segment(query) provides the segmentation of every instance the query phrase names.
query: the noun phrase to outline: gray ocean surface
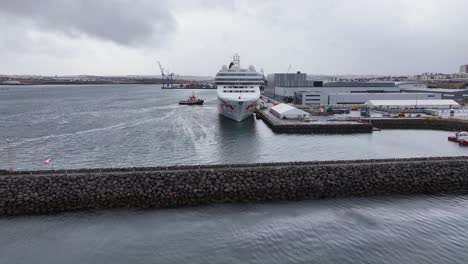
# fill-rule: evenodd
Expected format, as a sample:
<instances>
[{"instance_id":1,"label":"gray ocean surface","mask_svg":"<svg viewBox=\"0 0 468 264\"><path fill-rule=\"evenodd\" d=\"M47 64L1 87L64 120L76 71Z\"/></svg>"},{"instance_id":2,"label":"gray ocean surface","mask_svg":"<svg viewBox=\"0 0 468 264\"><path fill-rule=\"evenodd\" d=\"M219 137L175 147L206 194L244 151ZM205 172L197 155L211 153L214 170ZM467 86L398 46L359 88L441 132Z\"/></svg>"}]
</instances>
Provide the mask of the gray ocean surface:
<instances>
[{"instance_id":1,"label":"gray ocean surface","mask_svg":"<svg viewBox=\"0 0 468 264\"><path fill-rule=\"evenodd\" d=\"M21 263L117 263L384 263L468 263L468 195L449 196L378 197L311 201L244 204L229 204L161 210L112 210L90 211L52 215L0 218L0 264ZM207 100L206 105L199 107L178 106L176 102L189 96L192 91L167 91L156 86L132 85L111 85L107 86L60 86L0 87L0 164L0 168L8 169L7 150L4 138L11 139L16 169L35 169L128 166L143 166L310 160L321 160L468 155L468 149L447 141L448 132L417 130L386 130L371 134L349 135L279 135L272 133L264 123L253 118L241 123L236 123L219 116L216 111L216 94L214 90L196 91L196 95ZM44 166L43 161L50 158L53 162Z\"/></svg>"},{"instance_id":2,"label":"gray ocean surface","mask_svg":"<svg viewBox=\"0 0 468 264\"><path fill-rule=\"evenodd\" d=\"M240 123L232 121L219 115L217 111L215 90L196 90L196 95L206 100L205 106L180 106L177 101L186 99L191 94L192 90L162 90L159 86L147 85L91 85L87 86L49 86L1 87L0 94L0 169L8 168L7 146L5 138L10 138L15 169L35 169L101 167L127 167L192 164L244 163L283 161L295 161L438 156L453 156L468 155L468 149L447 141L447 136L453 134L444 131L386 130L369 134L341 135L276 135L260 120L252 118ZM49 158L53 162L46 166L42 163Z\"/></svg>"},{"instance_id":3,"label":"gray ocean surface","mask_svg":"<svg viewBox=\"0 0 468 264\"><path fill-rule=\"evenodd\" d=\"M0 218L0 264L36 263L61 264L109 263L120 264L155 263L161 264L172 263L218 264L225 263L263 263L267 264L286 263L393 263L468 263L468 196L415 197L390 197L291 202L262 204L219 205L177 209L153 210L127 210L93 211L44 216Z\"/></svg>"}]
</instances>

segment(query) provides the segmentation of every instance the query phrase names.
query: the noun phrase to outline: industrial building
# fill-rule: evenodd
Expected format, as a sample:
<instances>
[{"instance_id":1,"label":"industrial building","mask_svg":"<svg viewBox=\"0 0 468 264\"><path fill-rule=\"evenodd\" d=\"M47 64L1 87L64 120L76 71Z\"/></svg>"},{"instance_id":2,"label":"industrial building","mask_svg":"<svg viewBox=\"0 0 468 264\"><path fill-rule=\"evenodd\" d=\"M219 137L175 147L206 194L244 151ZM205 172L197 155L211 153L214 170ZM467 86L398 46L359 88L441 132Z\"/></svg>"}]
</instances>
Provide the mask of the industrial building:
<instances>
[{"instance_id":1,"label":"industrial building","mask_svg":"<svg viewBox=\"0 0 468 264\"><path fill-rule=\"evenodd\" d=\"M423 84L400 84L398 85L403 93L429 93L441 95L440 96L441 99L452 99L458 103L463 105L468 103L468 89L457 89L435 88L427 88L427 85Z\"/></svg>"},{"instance_id":2,"label":"industrial building","mask_svg":"<svg viewBox=\"0 0 468 264\"><path fill-rule=\"evenodd\" d=\"M281 103L270 108L270 112L277 117L281 119L303 119L307 116L309 116L308 112L303 111L292 106L287 104Z\"/></svg>"},{"instance_id":3,"label":"industrial building","mask_svg":"<svg viewBox=\"0 0 468 264\"><path fill-rule=\"evenodd\" d=\"M298 72L299 73L277 73L268 75L267 79L268 83L264 93L269 96L279 100L294 102L297 104L310 104L325 105L332 104L329 102L330 94L333 94L332 98L338 98L339 94L344 94L343 96L355 93L365 94L394 93L400 93L400 88L396 86L394 82L328 82L309 80L307 78L307 74ZM358 96L349 96L354 98L356 102ZM368 100L360 100L358 102L363 103ZM372 99L370 96L365 99Z\"/></svg>"},{"instance_id":4,"label":"industrial building","mask_svg":"<svg viewBox=\"0 0 468 264\"><path fill-rule=\"evenodd\" d=\"M441 94L425 93L375 93L361 92L363 93L356 92L336 93L318 92L320 93L312 92L300 92L295 94L295 100L296 104L309 105L352 105L363 104L370 100L402 100L419 99L417 100L426 99L441 99Z\"/></svg>"},{"instance_id":5,"label":"industrial building","mask_svg":"<svg viewBox=\"0 0 468 264\"><path fill-rule=\"evenodd\" d=\"M320 81L309 80L306 73L296 72L298 73L280 73L268 74L267 79L268 83L267 88L278 87L286 87L290 88L297 87L321 87L324 82Z\"/></svg>"},{"instance_id":6,"label":"industrial building","mask_svg":"<svg viewBox=\"0 0 468 264\"><path fill-rule=\"evenodd\" d=\"M459 72L462 73L468 73L468 65L461 65L460 68Z\"/></svg>"},{"instance_id":7,"label":"industrial building","mask_svg":"<svg viewBox=\"0 0 468 264\"><path fill-rule=\"evenodd\" d=\"M323 87L323 81L318 81L308 80L307 73L296 72L298 73L281 73L269 74L267 77L267 85L264 91L264 94L270 97L274 98L278 100L283 100L287 98L293 98L296 92L303 92L310 91L311 88L318 87Z\"/></svg>"},{"instance_id":8,"label":"industrial building","mask_svg":"<svg viewBox=\"0 0 468 264\"><path fill-rule=\"evenodd\" d=\"M449 99L436 99L432 100L370 100L365 103L369 108L379 110L403 110L424 109L457 109L462 107L458 103L453 100Z\"/></svg>"}]
</instances>

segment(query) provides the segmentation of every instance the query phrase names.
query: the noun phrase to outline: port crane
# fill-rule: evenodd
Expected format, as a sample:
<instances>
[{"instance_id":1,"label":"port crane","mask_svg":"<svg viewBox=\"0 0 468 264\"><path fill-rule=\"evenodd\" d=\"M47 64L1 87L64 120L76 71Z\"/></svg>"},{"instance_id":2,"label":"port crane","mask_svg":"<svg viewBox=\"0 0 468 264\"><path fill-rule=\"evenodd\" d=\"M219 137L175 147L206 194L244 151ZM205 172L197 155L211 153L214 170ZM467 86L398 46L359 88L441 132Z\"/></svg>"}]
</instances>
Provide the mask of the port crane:
<instances>
[{"instance_id":1,"label":"port crane","mask_svg":"<svg viewBox=\"0 0 468 264\"><path fill-rule=\"evenodd\" d=\"M157 60L157 62L159 66L161 73L163 88L172 88L173 83L173 79L174 73L169 73L169 71L165 70L162 66L159 60Z\"/></svg>"}]
</instances>

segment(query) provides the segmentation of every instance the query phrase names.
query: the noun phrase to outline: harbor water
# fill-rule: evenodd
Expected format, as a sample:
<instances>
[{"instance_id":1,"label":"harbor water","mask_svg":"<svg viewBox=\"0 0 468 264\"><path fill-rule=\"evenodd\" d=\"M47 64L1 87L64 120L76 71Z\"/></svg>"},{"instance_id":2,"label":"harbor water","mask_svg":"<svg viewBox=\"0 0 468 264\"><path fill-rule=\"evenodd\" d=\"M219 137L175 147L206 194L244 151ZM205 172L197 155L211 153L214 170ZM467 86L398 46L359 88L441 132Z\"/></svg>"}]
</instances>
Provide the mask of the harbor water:
<instances>
[{"instance_id":1,"label":"harbor water","mask_svg":"<svg viewBox=\"0 0 468 264\"><path fill-rule=\"evenodd\" d=\"M288 263L318 263L322 264L349 263L442 263L447 264L466 263L468 256L468 196L429 197L417 196L413 197L390 197L291 202L264 204L219 205L180 209L96 211L44 216L0 218L0 263L10 264L37 263L60 264L107 263L122 264L159 263L192 263L196 264L249 263L281 264Z\"/></svg>"},{"instance_id":2,"label":"harbor water","mask_svg":"<svg viewBox=\"0 0 468 264\"><path fill-rule=\"evenodd\" d=\"M10 217L0 218L0 263L231 263L465 263L468 259L468 195L379 197L310 201L217 205L172 209L148 210L106 210L65 213L55 215ZM106 85L102 86L52 86L2 87L0 96L0 169L8 169L8 149L16 169L149 166L191 164L244 163L259 162L443 156L467 156L468 149L446 140L450 132L423 130L385 130L368 134L340 135L275 135L262 121L252 118L240 124L217 115L215 90L194 91L197 96L206 100L203 106L180 106L176 103L192 94L191 90L163 90L156 86L146 85ZM10 149L5 141L10 140Z\"/></svg>"},{"instance_id":3,"label":"harbor water","mask_svg":"<svg viewBox=\"0 0 468 264\"><path fill-rule=\"evenodd\" d=\"M192 94L192 90L165 90L153 85L91 85L87 86L45 86L3 87L0 91L0 169L8 169L8 145L5 139L9 138L14 169L55 169L59 168L160 166L188 164L211 164L350 159L419 157L430 156L459 156L468 154L468 149L447 141L447 136L453 134L446 131L386 130L369 134L339 135L285 135L275 134L260 120L252 118L238 124L217 114L216 90L195 90L195 95L205 100L205 106L188 106L178 105L179 100L185 100Z\"/></svg>"}]
</instances>

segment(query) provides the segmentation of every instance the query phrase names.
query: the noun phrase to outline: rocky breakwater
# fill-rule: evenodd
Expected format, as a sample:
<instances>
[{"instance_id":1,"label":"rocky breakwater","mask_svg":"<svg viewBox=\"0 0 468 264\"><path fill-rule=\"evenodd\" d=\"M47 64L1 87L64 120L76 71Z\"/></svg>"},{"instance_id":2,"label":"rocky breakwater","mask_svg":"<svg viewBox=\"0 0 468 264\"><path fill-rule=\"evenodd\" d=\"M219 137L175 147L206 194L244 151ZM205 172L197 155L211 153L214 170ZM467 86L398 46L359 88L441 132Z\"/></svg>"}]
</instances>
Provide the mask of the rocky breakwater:
<instances>
[{"instance_id":1,"label":"rocky breakwater","mask_svg":"<svg viewBox=\"0 0 468 264\"><path fill-rule=\"evenodd\" d=\"M60 212L73 210L107 208L161 208L198 205L209 203L312 199L358 196L409 194L461 193L468 191L468 157L374 160L253 164L143 168L74 170L66 171L36 171L11 173L0 170L0 215L34 214Z\"/></svg>"}]
</instances>

